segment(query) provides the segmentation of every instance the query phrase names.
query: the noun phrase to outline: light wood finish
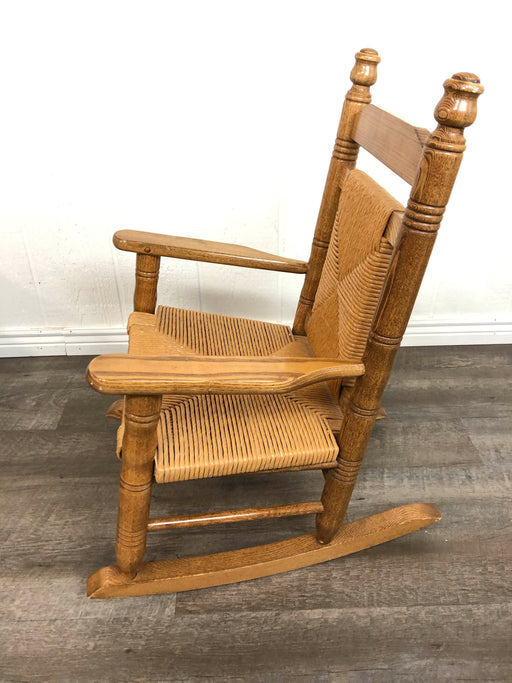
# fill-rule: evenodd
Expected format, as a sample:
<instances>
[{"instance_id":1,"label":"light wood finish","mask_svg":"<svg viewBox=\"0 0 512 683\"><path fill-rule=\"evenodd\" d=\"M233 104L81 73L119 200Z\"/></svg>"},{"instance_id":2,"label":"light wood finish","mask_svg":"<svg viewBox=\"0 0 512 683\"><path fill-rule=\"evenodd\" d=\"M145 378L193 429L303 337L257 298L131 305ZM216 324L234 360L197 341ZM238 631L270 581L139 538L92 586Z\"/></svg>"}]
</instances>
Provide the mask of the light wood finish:
<instances>
[{"instance_id":1,"label":"light wood finish","mask_svg":"<svg viewBox=\"0 0 512 683\"><path fill-rule=\"evenodd\" d=\"M157 438L156 431L159 418L161 397L151 397L127 396L124 410L125 424L123 447L123 455L120 478L118 518L116 542L116 556L118 568L128 576L135 576L145 554L147 527L153 477L153 462Z\"/></svg>"},{"instance_id":2,"label":"light wood finish","mask_svg":"<svg viewBox=\"0 0 512 683\"><path fill-rule=\"evenodd\" d=\"M412 185L415 179L423 154L424 148L430 136L430 132L426 129L416 127L381 109L370 103L362 111L358 119L354 135L354 140L407 182Z\"/></svg>"},{"instance_id":3,"label":"light wood finish","mask_svg":"<svg viewBox=\"0 0 512 683\"><path fill-rule=\"evenodd\" d=\"M143 255L161 256L189 260L230 265L275 271L303 274L307 272L307 262L283 257L240 245L185 237L165 235L149 232L126 230L115 232L113 242L118 249L137 253Z\"/></svg>"},{"instance_id":4,"label":"light wood finish","mask_svg":"<svg viewBox=\"0 0 512 683\"><path fill-rule=\"evenodd\" d=\"M419 504L395 509L367 519L342 525L394 359L412 310L465 147L463 129L475 120L477 97L483 90L476 75L460 73L445 81L445 94L434 112L438 125L423 147L421 132L371 109L367 119L375 122L376 141L365 140L365 145L402 174L411 177L420 145L423 150L405 212L377 186L354 168L359 146L356 136L357 123L370 101L369 87L375 82L378 56L372 49L359 52L351 76L353 86L347 94L318 220L304 287L297 311L293 333L277 325L273 331L279 340L269 352L268 340L254 353L252 339L233 355L222 351L225 336L231 349L233 336L247 337L248 323L215 321L205 326L200 314L193 314L185 331L178 327L188 316L168 310L153 316L156 285L147 288L145 280L156 282L157 263L141 263L141 307L130 323L130 352L128 356L104 356L91 363L87 379L101 393L126 393L122 448L122 474L116 566L97 571L89 580L88 595L103 597L189 589L238 581L309 565L362 549L432 523L440 517L436 508ZM303 440L316 450L317 466L327 459L321 512L317 514L316 536L300 537L276 544L209 556L142 564L149 516L152 457L165 452L171 460L162 467L164 480L207 477L243 472L246 452L250 463L246 471L277 470L284 450L289 458L282 466L310 468L313 460L295 448ZM341 396L343 415L337 444L328 441L333 435L322 413L312 423L324 430L325 439L299 428L286 411L291 392L304 391L307 384L336 380L346 381ZM390 152L382 141L382 131L388 127L391 146L411 143L411 152ZM304 331L320 358L304 357ZM166 396L167 408L160 412L161 394L191 394L191 400ZM174 409L191 408L169 422L166 435L161 428ZM247 415L264 426L255 432L243 427ZM364 268L360 278L353 279L360 266L375 255L375 268ZM348 341L339 323L343 316L355 341ZM320 317L315 314L330 296L334 303ZM261 398L263 412L242 406ZM360 139L372 132L363 117ZM178 444L174 451L162 449L159 442ZM244 451L243 440L247 436L256 445ZM166 345L177 345L176 353L162 353ZM283 446L287 431L294 448ZM336 269L331 288L323 286ZM219 421L228 409L231 422ZM264 449L257 443L260 436L265 442ZM251 516L251 509L236 513ZM336 466L330 467L338 450ZM255 335L264 334L265 325Z\"/></svg>"},{"instance_id":5,"label":"light wood finish","mask_svg":"<svg viewBox=\"0 0 512 683\"><path fill-rule=\"evenodd\" d=\"M438 125L427 143L417 177L405 212L399 249L394 266L392 280L371 331L364 359L367 374L361 379L357 380L344 416L339 441L340 451L338 468L328 471L322 499L325 511L317 517L317 533L320 541L327 543L333 538L344 518L391 369L412 311L445 209L465 150L464 127L471 125L476 117L476 100L483 90L477 77L471 74L461 73L444 82L445 94L434 111Z\"/></svg>"},{"instance_id":6,"label":"light wood finish","mask_svg":"<svg viewBox=\"0 0 512 683\"><path fill-rule=\"evenodd\" d=\"M253 521L257 520L319 513L324 510L321 501L261 508L251 508L240 510L233 510L195 515L185 515L150 519L148 523L148 531L155 531L202 526L231 523L242 521Z\"/></svg>"},{"instance_id":7,"label":"light wood finish","mask_svg":"<svg viewBox=\"0 0 512 683\"><path fill-rule=\"evenodd\" d=\"M115 566L103 568L89 577L87 584L87 593L89 598L107 598L144 595L167 592L177 592L239 582L276 574L342 557L399 537L430 525L441 519L441 514L435 505L418 503L394 508L378 514L349 523L342 527L328 546L319 545L314 535L306 535L271 544L210 555L145 563L139 570L136 577L130 579Z\"/></svg>"},{"instance_id":8,"label":"light wood finish","mask_svg":"<svg viewBox=\"0 0 512 683\"><path fill-rule=\"evenodd\" d=\"M332 231L339 203L340 193L347 176L356 164L359 146L354 140L354 132L358 117L363 109L371 102L370 88L377 80L377 68L380 58L375 50L366 48L355 54L356 62L350 76L353 85L346 94L320 208L308 263L308 272L301 292L293 326L294 334L304 334L307 320L311 312L330 241Z\"/></svg>"},{"instance_id":9,"label":"light wood finish","mask_svg":"<svg viewBox=\"0 0 512 683\"><path fill-rule=\"evenodd\" d=\"M99 356L90 363L87 373L87 380L94 389L104 394L160 395L167 393L196 394L252 394L287 393L321 381L361 375L365 369L361 363L318 358L200 357L195 356L155 357L138 357L121 354Z\"/></svg>"},{"instance_id":10,"label":"light wood finish","mask_svg":"<svg viewBox=\"0 0 512 683\"><path fill-rule=\"evenodd\" d=\"M136 281L134 295L134 310L147 313L153 313L156 307L157 295L157 291L160 263L160 257L144 254L137 254L136 261Z\"/></svg>"}]
</instances>

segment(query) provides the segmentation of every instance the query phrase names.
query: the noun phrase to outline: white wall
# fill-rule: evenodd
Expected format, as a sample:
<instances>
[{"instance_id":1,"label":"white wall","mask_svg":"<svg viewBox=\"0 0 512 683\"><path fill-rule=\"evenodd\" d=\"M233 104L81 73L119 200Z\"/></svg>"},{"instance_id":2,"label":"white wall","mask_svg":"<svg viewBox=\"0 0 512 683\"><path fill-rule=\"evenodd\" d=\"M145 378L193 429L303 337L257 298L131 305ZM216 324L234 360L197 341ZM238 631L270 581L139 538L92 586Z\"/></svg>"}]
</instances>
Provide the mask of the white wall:
<instances>
[{"instance_id":1,"label":"white wall","mask_svg":"<svg viewBox=\"0 0 512 683\"><path fill-rule=\"evenodd\" d=\"M0 221L2 241L0 355L82 353L122 349L123 329L132 304L134 255L114 251L110 237L116 229L138 229L237 242L297 258L307 258L337 122L356 50L374 46L382 56L373 102L427 128L434 128L433 109L442 92L442 81L456 71L475 71L486 87L476 124L467 131L468 149L409 330L408 343L512 342L511 221L506 205L509 194L511 146L504 123L511 108L507 20L500 14L500 3L395 2L287 1L92 1L19 1L0 4L0 90L3 100L0 133ZM159 301L179 306L285 322L291 321L303 277L168 260L162 267ZM384 170L372 171L403 202L407 187Z\"/></svg>"}]
</instances>

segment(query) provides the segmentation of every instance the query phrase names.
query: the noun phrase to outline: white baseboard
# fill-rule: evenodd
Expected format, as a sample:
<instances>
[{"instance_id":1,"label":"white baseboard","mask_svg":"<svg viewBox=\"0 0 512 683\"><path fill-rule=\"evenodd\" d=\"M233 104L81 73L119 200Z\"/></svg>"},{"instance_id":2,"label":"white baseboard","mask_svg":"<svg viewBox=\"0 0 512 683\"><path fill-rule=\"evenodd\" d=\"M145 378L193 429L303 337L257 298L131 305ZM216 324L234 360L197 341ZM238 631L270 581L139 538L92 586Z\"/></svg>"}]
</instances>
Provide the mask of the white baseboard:
<instances>
[{"instance_id":1,"label":"white baseboard","mask_svg":"<svg viewBox=\"0 0 512 683\"><path fill-rule=\"evenodd\" d=\"M23 330L0 331L0 357L50 356L63 355L97 355L103 353L126 353L128 346L128 337L125 329L103 329L81 330L66 328L63 329Z\"/></svg>"},{"instance_id":2,"label":"white baseboard","mask_svg":"<svg viewBox=\"0 0 512 683\"><path fill-rule=\"evenodd\" d=\"M481 322L450 322L414 321L408 326L402 346L431 346L454 345L512 344L512 322L501 321Z\"/></svg>"},{"instance_id":3,"label":"white baseboard","mask_svg":"<svg viewBox=\"0 0 512 683\"><path fill-rule=\"evenodd\" d=\"M60 329L26 330L0 330L0 357L50 356L63 355L97 355L103 353L125 353L127 349L127 332L123 329L98 329L80 330L66 328ZM409 325L403 342L404 346L467 345L472 344L512 344L512 322L493 322L475 323L451 323L413 322Z\"/></svg>"}]
</instances>

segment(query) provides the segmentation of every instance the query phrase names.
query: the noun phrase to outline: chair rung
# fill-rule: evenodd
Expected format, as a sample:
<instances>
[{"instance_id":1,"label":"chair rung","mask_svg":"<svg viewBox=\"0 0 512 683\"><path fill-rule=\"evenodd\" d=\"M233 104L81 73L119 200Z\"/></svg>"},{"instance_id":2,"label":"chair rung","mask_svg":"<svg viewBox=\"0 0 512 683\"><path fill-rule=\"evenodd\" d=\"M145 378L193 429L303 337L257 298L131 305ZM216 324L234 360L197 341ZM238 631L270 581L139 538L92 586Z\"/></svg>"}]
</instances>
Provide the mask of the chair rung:
<instances>
[{"instance_id":1,"label":"chair rung","mask_svg":"<svg viewBox=\"0 0 512 683\"><path fill-rule=\"evenodd\" d=\"M157 531L161 530L237 522L280 517L314 514L323 512L323 504L319 501L310 502L287 505L224 511L189 516L185 515L169 517L151 518L148 522L148 531Z\"/></svg>"}]
</instances>

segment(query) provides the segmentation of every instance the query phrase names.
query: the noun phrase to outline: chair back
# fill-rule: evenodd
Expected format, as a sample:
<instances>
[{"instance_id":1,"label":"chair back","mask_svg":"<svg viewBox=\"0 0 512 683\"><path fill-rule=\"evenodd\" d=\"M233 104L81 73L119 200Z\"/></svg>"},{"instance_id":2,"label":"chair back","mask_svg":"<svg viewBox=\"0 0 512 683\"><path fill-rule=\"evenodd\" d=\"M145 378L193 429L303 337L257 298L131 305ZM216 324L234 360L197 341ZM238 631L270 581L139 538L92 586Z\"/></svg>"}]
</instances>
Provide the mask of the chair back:
<instances>
[{"instance_id":1,"label":"chair back","mask_svg":"<svg viewBox=\"0 0 512 683\"><path fill-rule=\"evenodd\" d=\"M293 330L298 335L306 334L315 354L319 356L364 360L367 372L354 383L359 387L352 398L372 405L371 411L377 410L376 399L383 391L396 352L402 340L465 149L464 129L475 121L477 98L484 91L477 76L469 73L458 73L444 83L445 92L434 112L438 127L432 132L414 126L371 104L370 87L376 82L379 57L375 50L365 49L356 54L356 62L351 74L352 86L346 95L317 222L306 276L297 308ZM405 209L370 177L355 168L361 146L412 186Z\"/></svg>"},{"instance_id":2,"label":"chair back","mask_svg":"<svg viewBox=\"0 0 512 683\"><path fill-rule=\"evenodd\" d=\"M360 170L354 170L347 176L341 193L330 242L311 313L306 322L306 333L315 355L320 356L359 360L363 357L372 322L382 295L393 257L398 225L401 221L403 207L371 178Z\"/></svg>"}]
</instances>

